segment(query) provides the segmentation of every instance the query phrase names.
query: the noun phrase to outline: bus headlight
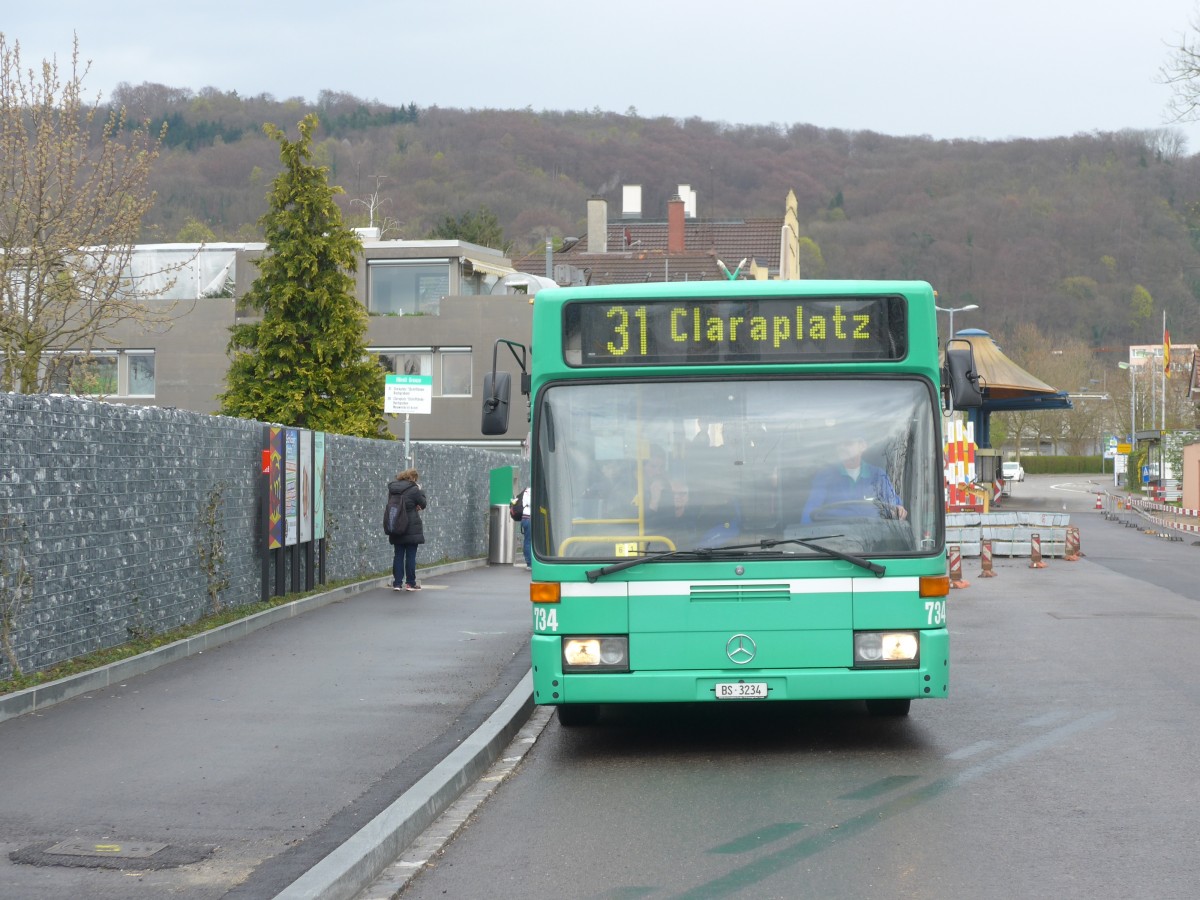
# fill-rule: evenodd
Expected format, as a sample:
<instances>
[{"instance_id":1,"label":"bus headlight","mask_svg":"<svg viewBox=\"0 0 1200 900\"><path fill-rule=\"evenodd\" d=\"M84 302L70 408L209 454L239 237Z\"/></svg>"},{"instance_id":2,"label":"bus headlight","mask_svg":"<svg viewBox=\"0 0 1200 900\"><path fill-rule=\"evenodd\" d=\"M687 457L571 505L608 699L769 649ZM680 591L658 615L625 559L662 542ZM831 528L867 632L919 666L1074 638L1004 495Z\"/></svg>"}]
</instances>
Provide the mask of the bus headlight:
<instances>
[{"instance_id":1,"label":"bus headlight","mask_svg":"<svg viewBox=\"0 0 1200 900\"><path fill-rule=\"evenodd\" d=\"M916 667L919 663L919 639L916 632L902 631L904 632L855 632L854 637L854 667Z\"/></svg>"},{"instance_id":2,"label":"bus headlight","mask_svg":"<svg viewBox=\"0 0 1200 900\"><path fill-rule=\"evenodd\" d=\"M628 654L628 638L624 636L563 637L562 646L563 672L629 671Z\"/></svg>"}]
</instances>

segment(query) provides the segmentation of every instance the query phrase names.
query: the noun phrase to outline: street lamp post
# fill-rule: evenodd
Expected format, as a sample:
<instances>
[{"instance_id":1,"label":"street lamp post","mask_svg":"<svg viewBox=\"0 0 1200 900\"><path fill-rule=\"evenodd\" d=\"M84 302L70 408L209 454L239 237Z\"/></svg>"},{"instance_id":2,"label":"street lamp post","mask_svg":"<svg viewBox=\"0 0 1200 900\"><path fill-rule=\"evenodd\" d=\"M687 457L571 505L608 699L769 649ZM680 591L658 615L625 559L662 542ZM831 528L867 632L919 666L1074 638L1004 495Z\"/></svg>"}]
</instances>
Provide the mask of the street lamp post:
<instances>
[{"instance_id":1,"label":"street lamp post","mask_svg":"<svg viewBox=\"0 0 1200 900\"><path fill-rule=\"evenodd\" d=\"M953 338L955 334L953 324L954 313L965 311L974 310L979 308L977 304L969 304L962 307L954 308L944 308L935 305L935 310L948 313L949 315L949 333L948 340Z\"/></svg>"},{"instance_id":2,"label":"street lamp post","mask_svg":"<svg viewBox=\"0 0 1200 900\"><path fill-rule=\"evenodd\" d=\"M1118 367L1129 371L1130 375L1131 393L1131 427L1130 440L1131 444L1136 442L1136 367L1127 362L1119 362Z\"/></svg>"}]
</instances>

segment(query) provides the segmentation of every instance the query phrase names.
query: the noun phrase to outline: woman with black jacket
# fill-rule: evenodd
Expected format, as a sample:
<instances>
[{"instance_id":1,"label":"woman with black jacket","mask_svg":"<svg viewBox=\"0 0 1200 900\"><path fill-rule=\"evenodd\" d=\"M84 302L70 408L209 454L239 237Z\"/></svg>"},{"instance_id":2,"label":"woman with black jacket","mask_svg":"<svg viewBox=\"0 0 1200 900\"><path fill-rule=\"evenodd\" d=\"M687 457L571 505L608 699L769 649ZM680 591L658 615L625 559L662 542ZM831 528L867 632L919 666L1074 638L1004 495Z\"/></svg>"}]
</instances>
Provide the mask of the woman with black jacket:
<instances>
[{"instance_id":1,"label":"woman with black jacket","mask_svg":"<svg viewBox=\"0 0 1200 900\"><path fill-rule=\"evenodd\" d=\"M389 535L389 540L394 549L393 570L393 591L416 591L421 589L416 579L416 555L418 546L425 542L422 523L419 512L427 507L427 498L418 482L419 475L416 469L411 468L399 473L388 486L389 502L399 494L407 515L407 526L402 533Z\"/></svg>"}]
</instances>

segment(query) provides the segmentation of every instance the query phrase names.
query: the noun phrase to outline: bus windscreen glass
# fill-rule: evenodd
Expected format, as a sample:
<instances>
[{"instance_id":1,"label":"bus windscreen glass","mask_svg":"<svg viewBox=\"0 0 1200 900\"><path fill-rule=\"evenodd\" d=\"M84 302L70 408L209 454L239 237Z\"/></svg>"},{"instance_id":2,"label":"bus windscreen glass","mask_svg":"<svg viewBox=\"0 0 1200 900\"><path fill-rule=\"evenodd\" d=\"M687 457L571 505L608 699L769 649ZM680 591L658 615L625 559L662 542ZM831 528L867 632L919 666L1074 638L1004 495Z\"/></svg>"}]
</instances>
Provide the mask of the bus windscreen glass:
<instances>
[{"instance_id":1,"label":"bus windscreen glass","mask_svg":"<svg viewBox=\"0 0 1200 900\"><path fill-rule=\"evenodd\" d=\"M943 476L932 386L920 378L744 378L739 379L562 383L545 390L538 412L539 430L534 462L539 521L534 540L539 558L608 560L669 550L736 547L753 556L763 541L810 540L853 554L922 555L940 551L942 539ZM786 553L809 552L794 544Z\"/></svg>"}]
</instances>

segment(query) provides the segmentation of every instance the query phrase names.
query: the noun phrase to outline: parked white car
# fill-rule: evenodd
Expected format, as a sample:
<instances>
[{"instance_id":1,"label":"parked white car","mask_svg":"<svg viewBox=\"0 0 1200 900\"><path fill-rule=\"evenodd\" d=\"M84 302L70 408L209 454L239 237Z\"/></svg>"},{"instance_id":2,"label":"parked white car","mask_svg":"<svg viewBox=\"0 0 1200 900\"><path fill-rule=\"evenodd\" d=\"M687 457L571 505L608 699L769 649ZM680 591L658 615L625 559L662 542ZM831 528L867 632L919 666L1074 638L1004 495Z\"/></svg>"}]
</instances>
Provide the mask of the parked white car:
<instances>
[{"instance_id":1,"label":"parked white car","mask_svg":"<svg viewBox=\"0 0 1200 900\"><path fill-rule=\"evenodd\" d=\"M1024 470L1019 461L1004 461L1001 467L1001 476L1006 482L1015 481L1020 482L1024 480Z\"/></svg>"}]
</instances>

